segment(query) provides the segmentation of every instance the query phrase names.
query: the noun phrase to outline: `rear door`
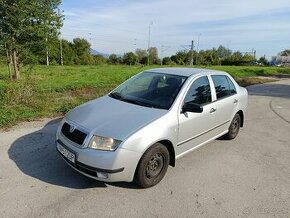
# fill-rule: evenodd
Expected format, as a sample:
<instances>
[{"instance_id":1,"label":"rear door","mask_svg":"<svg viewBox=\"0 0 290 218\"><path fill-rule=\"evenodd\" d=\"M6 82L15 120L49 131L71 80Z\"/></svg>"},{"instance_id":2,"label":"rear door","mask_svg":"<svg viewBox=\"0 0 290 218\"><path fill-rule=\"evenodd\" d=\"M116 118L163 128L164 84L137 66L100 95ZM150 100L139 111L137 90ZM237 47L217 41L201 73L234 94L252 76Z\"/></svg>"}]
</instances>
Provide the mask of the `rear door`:
<instances>
[{"instance_id":1,"label":"rear door","mask_svg":"<svg viewBox=\"0 0 290 218\"><path fill-rule=\"evenodd\" d=\"M213 82L215 89L216 97L215 95L216 103L216 125L217 129L220 133L226 131L228 128L232 119L235 114L237 108L237 104L238 102L236 89L233 83L230 78L226 75L211 75L211 78Z\"/></svg>"}]
</instances>

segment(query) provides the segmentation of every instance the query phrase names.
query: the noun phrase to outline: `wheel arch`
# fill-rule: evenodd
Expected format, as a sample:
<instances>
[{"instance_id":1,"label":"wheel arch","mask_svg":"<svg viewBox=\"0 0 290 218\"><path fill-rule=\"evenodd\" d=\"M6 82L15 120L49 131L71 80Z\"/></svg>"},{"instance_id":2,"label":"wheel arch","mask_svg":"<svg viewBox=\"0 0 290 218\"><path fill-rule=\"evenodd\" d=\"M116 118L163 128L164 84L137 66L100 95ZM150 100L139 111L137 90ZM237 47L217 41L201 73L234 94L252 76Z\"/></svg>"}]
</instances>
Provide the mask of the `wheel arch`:
<instances>
[{"instance_id":1,"label":"wheel arch","mask_svg":"<svg viewBox=\"0 0 290 218\"><path fill-rule=\"evenodd\" d=\"M160 143L162 144L168 149L170 158L169 161L169 165L173 167L175 166L175 152L172 142L168 140L162 140L155 143Z\"/></svg>"},{"instance_id":2,"label":"wheel arch","mask_svg":"<svg viewBox=\"0 0 290 218\"><path fill-rule=\"evenodd\" d=\"M241 110L240 110L236 113L239 114L241 118L241 122L240 127L243 127L244 125L244 112Z\"/></svg>"},{"instance_id":3,"label":"wheel arch","mask_svg":"<svg viewBox=\"0 0 290 218\"><path fill-rule=\"evenodd\" d=\"M169 152L169 165L173 167L175 166L175 151L173 145L173 144L170 140L166 139L161 139L163 140L156 141L149 146L144 150L143 154L154 145L158 143L159 143L165 146ZM142 157L141 155L141 157L140 160Z\"/></svg>"}]
</instances>

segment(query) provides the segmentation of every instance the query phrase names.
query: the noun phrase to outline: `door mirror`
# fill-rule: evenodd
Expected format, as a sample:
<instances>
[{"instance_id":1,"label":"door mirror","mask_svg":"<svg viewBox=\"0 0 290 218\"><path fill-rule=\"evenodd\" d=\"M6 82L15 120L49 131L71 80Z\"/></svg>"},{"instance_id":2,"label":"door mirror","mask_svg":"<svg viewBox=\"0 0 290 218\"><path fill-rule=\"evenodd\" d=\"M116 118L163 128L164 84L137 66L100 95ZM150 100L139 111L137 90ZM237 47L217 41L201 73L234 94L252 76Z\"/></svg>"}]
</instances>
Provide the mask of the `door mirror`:
<instances>
[{"instance_id":1,"label":"door mirror","mask_svg":"<svg viewBox=\"0 0 290 218\"><path fill-rule=\"evenodd\" d=\"M201 113L203 112L203 107L197 104L188 102L189 103L185 103L182 108L182 113L188 112Z\"/></svg>"}]
</instances>

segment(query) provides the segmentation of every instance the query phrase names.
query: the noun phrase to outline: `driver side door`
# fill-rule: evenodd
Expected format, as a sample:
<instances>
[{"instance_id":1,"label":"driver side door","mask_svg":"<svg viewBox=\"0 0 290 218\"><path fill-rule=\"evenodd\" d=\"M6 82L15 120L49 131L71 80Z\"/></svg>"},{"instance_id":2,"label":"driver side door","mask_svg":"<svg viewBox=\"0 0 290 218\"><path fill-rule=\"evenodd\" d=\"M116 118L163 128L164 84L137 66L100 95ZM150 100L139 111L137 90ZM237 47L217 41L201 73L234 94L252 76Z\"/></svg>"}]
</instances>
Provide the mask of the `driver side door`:
<instances>
[{"instance_id":1,"label":"driver side door","mask_svg":"<svg viewBox=\"0 0 290 218\"><path fill-rule=\"evenodd\" d=\"M200 145L215 136L215 132L211 130L215 124L215 115L216 109L215 102L212 101L213 97L213 93L212 88L210 84L208 76L204 75L195 79L190 86L187 92L183 101L183 104L190 103L197 105L203 108L202 112L182 112L178 114L179 128L178 140L177 149L177 156L183 155L192 149Z\"/></svg>"}]
</instances>

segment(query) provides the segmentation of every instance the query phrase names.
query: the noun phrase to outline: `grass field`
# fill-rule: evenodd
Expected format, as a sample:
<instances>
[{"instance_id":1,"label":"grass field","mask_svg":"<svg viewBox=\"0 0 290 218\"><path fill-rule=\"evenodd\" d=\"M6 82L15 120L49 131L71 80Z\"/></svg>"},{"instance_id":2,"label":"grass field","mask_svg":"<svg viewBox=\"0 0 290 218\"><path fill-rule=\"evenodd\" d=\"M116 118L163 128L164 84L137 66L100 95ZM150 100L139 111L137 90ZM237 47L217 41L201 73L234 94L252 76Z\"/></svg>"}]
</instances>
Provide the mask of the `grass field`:
<instances>
[{"instance_id":1,"label":"grass field","mask_svg":"<svg viewBox=\"0 0 290 218\"><path fill-rule=\"evenodd\" d=\"M161 66L152 66L148 67L138 66L109 65L95 66L42 66L26 67L22 68L21 80L16 82L10 82L8 78L6 66L0 66L0 128L10 127L21 121L31 120L42 117L46 117L62 115L72 108L84 102L102 95L110 91L119 84L133 75L145 69L155 68ZM244 67L222 66L211 66L207 68L227 71L238 80L241 85L245 85L264 82L264 80L248 78L258 76L273 76L279 74L290 74L290 68L264 67Z\"/></svg>"}]
</instances>

